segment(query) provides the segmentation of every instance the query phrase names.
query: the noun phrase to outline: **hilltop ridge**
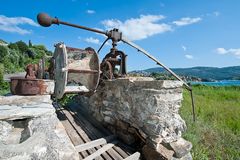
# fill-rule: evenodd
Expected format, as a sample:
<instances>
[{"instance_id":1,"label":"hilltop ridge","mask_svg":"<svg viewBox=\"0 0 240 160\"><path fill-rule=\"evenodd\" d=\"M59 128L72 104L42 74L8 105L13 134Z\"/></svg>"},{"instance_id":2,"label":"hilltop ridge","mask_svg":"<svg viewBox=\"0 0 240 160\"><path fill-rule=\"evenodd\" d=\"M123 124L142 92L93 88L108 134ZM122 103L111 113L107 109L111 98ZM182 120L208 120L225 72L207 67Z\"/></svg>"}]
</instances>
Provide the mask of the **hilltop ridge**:
<instances>
[{"instance_id":1,"label":"hilltop ridge","mask_svg":"<svg viewBox=\"0 0 240 160\"><path fill-rule=\"evenodd\" d=\"M210 81L229 80L240 80L240 66L234 66L218 68L219 67L209 67L197 66L199 67L183 68L171 68L175 73L181 76L186 77L186 76L199 78L203 80L204 81ZM148 75L152 73L156 73L167 74L167 73L164 69L160 67L155 67L157 68L151 68L143 70L133 71L130 73L140 73Z\"/></svg>"}]
</instances>

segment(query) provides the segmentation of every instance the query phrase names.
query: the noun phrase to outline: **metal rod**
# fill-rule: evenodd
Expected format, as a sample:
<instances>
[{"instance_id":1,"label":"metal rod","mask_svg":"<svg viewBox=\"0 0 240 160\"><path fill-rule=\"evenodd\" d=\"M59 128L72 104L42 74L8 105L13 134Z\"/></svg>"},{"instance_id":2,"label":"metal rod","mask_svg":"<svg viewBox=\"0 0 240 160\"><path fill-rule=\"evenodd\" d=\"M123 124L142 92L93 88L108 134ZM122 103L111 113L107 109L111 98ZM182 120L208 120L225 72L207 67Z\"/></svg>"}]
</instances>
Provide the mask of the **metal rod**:
<instances>
[{"instance_id":1,"label":"metal rod","mask_svg":"<svg viewBox=\"0 0 240 160\"><path fill-rule=\"evenodd\" d=\"M121 40L123 41L123 42L128 44L134 48L136 48L136 49L144 54L154 61L159 65L163 67L165 69L176 78L183 83L188 90L191 91L192 89L190 86L177 75L169 68L163 64L154 57L151 55L146 51L137 45L132 42L128 40L124 37L123 39L123 36Z\"/></svg>"},{"instance_id":2,"label":"metal rod","mask_svg":"<svg viewBox=\"0 0 240 160\"><path fill-rule=\"evenodd\" d=\"M191 89L190 91L191 99L192 105L192 109L193 119L194 123L196 119L195 114L195 106L194 102L193 93Z\"/></svg>"},{"instance_id":3,"label":"metal rod","mask_svg":"<svg viewBox=\"0 0 240 160\"><path fill-rule=\"evenodd\" d=\"M60 24L63 24L68 26L72 26L73 27L82 29L94 32L102 34L107 35L107 32L106 32L99 30L91 28L86 27L84 26L73 24L66 22L58 20L56 21Z\"/></svg>"},{"instance_id":4,"label":"metal rod","mask_svg":"<svg viewBox=\"0 0 240 160\"><path fill-rule=\"evenodd\" d=\"M97 53L99 54L100 51L105 44L109 39L108 37L102 44L98 50Z\"/></svg>"}]
</instances>

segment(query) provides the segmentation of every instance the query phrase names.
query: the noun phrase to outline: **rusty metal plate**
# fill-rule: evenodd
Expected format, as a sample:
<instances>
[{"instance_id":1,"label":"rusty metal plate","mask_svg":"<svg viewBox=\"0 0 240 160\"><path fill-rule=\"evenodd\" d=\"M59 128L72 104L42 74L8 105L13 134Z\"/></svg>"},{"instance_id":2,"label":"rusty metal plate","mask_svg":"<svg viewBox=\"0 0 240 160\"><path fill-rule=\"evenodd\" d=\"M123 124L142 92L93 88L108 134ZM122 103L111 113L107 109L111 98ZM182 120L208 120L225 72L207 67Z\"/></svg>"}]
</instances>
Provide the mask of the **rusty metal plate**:
<instances>
[{"instance_id":1,"label":"rusty metal plate","mask_svg":"<svg viewBox=\"0 0 240 160\"><path fill-rule=\"evenodd\" d=\"M68 85L80 85L84 86L90 91L94 91L97 87L99 81L100 75L100 68L99 59L97 54L93 49L89 48L84 50L76 48L68 47L66 47L67 51L68 61Z\"/></svg>"},{"instance_id":2,"label":"rusty metal plate","mask_svg":"<svg viewBox=\"0 0 240 160\"><path fill-rule=\"evenodd\" d=\"M53 94L54 88L54 81L50 80L38 79L27 79L23 77L11 77L11 86L10 84L11 93L15 95L40 95Z\"/></svg>"},{"instance_id":3,"label":"rusty metal plate","mask_svg":"<svg viewBox=\"0 0 240 160\"><path fill-rule=\"evenodd\" d=\"M99 82L100 74L100 68L99 59L97 54L93 49L89 48L88 48L84 50L76 48L68 47L63 43L59 43L55 45L55 51L53 56L55 60L54 67L54 71L55 89L54 94L57 99L62 98L62 96L66 93L83 93L94 92L96 89Z\"/></svg>"},{"instance_id":4,"label":"rusty metal plate","mask_svg":"<svg viewBox=\"0 0 240 160\"><path fill-rule=\"evenodd\" d=\"M61 43L59 43L55 45L55 50L53 55L54 59L54 74L55 86L54 93L55 97L59 99L63 97L67 83L67 70L63 70L67 68L67 53L65 44Z\"/></svg>"}]
</instances>

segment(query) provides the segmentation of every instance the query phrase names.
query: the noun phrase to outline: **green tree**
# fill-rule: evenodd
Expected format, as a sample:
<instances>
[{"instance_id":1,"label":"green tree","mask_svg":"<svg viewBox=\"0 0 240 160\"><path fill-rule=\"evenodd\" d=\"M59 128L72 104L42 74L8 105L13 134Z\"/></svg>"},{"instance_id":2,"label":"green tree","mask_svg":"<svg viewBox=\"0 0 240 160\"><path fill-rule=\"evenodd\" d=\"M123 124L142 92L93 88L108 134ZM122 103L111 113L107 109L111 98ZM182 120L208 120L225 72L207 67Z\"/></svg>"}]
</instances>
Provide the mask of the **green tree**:
<instances>
[{"instance_id":1,"label":"green tree","mask_svg":"<svg viewBox=\"0 0 240 160\"><path fill-rule=\"evenodd\" d=\"M8 46L9 49L17 50L18 52L19 49L17 44L15 43L10 43Z\"/></svg>"},{"instance_id":2,"label":"green tree","mask_svg":"<svg viewBox=\"0 0 240 160\"><path fill-rule=\"evenodd\" d=\"M20 68L24 68L25 66L24 60L24 56L23 55L19 55L19 60L18 64Z\"/></svg>"},{"instance_id":3,"label":"green tree","mask_svg":"<svg viewBox=\"0 0 240 160\"><path fill-rule=\"evenodd\" d=\"M24 54L28 49L28 47L26 43L22 41L20 41L16 42L16 43L18 47L22 54L23 53Z\"/></svg>"},{"instance_id":4,"label":"green tree","mask_svg":"<svg viewBox=\"0 0 240 160\"><path fill-rule=\"evenodd\" d=\"M9 83L8 82L4 82L3 78L4 74L4 66L1 62L0 64L0 95L5 95L3 94L9 93Z\"/></svg>"},{"instance_id":5,"label":"green tree","mask_svg":"<svg viewBox=\"0 0 240 160\"><path fill-rule=\"evenodd\" d=\"M5 56L9 54L8 53L7 47L3 46L0 45L0 63L3 63L4 59Z\"/></svg>"},{"instance_id":6,"label":"green tree","mask_svg":"<svg viewBox=\"0 0 240 160\"><path fill-rule=\"evenodd\" d=\"M34 45L32 49L34 49L32 51L36 54L35 57L35 58L39 59L46 55L48 52L48 51L44 45Z\"/></svg>"},{"instance_id":7,"label":"green tree","mask_svg":"<svg viewBox=\"0 0 240 160\"><path fill-rule=\"evenodd\" d=\"M33 46L31 40L29 40L29 42L28 46L31 47Z\"/></svg>"},{"instance_id":8,"label":"green tree","mask_svg":"<svg viewBox=\"0 0 240 160\"><path fill-rule=\"evenodd\" d=\"M4 66L1 62L0 65L0 86L3 82L3 78L4 72Z\"/></svg>"}]
</instances>

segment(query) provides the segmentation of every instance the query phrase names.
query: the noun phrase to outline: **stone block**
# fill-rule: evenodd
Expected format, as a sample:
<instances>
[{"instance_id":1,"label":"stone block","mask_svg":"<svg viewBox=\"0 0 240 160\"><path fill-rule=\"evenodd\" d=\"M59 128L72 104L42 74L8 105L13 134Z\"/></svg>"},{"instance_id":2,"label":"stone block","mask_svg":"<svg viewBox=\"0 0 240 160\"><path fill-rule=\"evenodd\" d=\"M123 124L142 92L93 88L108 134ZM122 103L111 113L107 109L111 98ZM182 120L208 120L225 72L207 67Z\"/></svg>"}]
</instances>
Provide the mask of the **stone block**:
<instances>
[{"instance_id":1,"label":"stone block","mask_svg":"<svg viewBox=\"0 0 240 160\"><path fill-rule=\"evenodd\" d=\"M10 96L0 96L0 105L14 105L18 106L30 104L46 103L50 103L52 102L51 100L51 96L49 95L44 95L28 96L24 96L12 95Z\"/></svg>"},{"instance_id":2,"label":"stone block","mask_svg":"<svg viewBox=\"0 0 240 160\"><path fill-rule=\"evenodd\" d=\"M181 158L179 158L173 157L172 160L192 160L193 159L191 153L190 152Z\"/></svg>"},{"instance_id":3,"label":"stone block","mask_svg":"<svg viewBox=\"0 0 240 160\"><path fill-rule=\"evenodd\" d=\"M77 160L79 157L65 130L60 122L57 118L50 96L9 96L7 97L0 97L0 159L22 159L26 160L39 159L57 159L66 160L70 159Z\"/></svg>"},{"instance_id":4,"label":"stone block","mask_svg":"<svg viewBox=\"0 0 240 160\"><path fill-rule=\"evenodd\" d=\"M181 158L188 154L192 148L192 146L191 142L184 140L186 139L181 138L177 140L178 141L172 142L170 144L170 146L174 151L175 152L174 155L176 158Z\"/></svg>"},{"instance_id":5,"label":"stone block","mask_svg":"<svg viewBox=\"0 0 240 160\"><path fill-rule=\"evenodd\" d=\"M171 150L169 150L162 145L160 143L156 149L154 149L152 148L147 145L144 146L142 150L144 157L147 160L171 160L173 156L174 152Z\"/></svg>"},{"instance_id":6,"label":"stone block","mask_svg":"<svg viewBox=\"0 0 240 160\"><path fill-rule=\"evenodd\" d=\"M147 77L128 77L124 78L116 79L109 81L104 81L104 85L100 85L97 92L90 97L86 98L79 98L78 102L85 106L98 120L102 115L105 126L110 125L115 128L115 132L121 132L127 134L134 135L134 130L129 128L133 128L142 136L146 142L149 138L150 145L153 148L161 150L162 149L158 147L160 143L170 143L179 139L186 128L186 125L184 121L180 116L178 112L181 105L182 98L182 82L169 80L158 81ZM130 124L128 125L122 124L122 122Z\"/></svg>"}]
</instances>

